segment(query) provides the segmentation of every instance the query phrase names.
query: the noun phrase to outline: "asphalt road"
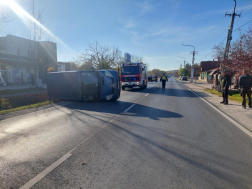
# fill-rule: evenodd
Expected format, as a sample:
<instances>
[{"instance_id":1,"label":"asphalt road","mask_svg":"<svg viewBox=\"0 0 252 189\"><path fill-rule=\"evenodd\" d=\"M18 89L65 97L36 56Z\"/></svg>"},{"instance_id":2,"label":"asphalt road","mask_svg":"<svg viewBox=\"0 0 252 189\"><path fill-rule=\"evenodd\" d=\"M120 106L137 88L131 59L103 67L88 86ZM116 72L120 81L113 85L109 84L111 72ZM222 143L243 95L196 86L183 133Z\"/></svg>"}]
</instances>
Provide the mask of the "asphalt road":
<instances>
[{"instance_id":1,"label":"asphalt road","mask_svg":"<svg viewBox=\"0 0 252 189\"><path fill-rule=\"evenodd\" d=\"M47 189L54 188L65 189L106 188L104 189L119 188L129 189L134 188L205 188L252 188L252 139L190 91L182 84L174 78L170 78L165 90L161 89L160 83L149 83L148 88L142 91L137 90L122 91L121 98L115 102L106 102L88 103L72 102L68 104L13 118L0 121L0 188L22 188Z\"/></svg>"}]
</instances>

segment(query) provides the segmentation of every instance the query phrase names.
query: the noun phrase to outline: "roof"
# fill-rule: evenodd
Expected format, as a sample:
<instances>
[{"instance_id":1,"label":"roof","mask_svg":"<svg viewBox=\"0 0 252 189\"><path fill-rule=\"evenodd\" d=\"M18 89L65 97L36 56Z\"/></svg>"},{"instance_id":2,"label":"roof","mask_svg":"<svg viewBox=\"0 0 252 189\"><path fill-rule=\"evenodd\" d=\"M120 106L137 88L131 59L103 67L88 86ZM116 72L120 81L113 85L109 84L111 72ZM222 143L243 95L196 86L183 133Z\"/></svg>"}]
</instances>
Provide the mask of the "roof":
<instances>
[{"instance_id":1,"label":"roof","mask_svg":"<svg viewBox=\"0 0 252 189\"><path fill-rule=\"evenodd\" d=\"M59 61L56 63L61 64L70 64L70 62L59 62Z\"/></svg>"},{"instance_id":2,"label":"roof","mask_svg":"<svg viewBox=\"0 0 252 189\"><path fill-rule=\"evenodd\" d=\"M200 65L201 69L201 72L209 71L213 69L217 68L217 61L201 61Z\"/></svg>"}]
</instances>

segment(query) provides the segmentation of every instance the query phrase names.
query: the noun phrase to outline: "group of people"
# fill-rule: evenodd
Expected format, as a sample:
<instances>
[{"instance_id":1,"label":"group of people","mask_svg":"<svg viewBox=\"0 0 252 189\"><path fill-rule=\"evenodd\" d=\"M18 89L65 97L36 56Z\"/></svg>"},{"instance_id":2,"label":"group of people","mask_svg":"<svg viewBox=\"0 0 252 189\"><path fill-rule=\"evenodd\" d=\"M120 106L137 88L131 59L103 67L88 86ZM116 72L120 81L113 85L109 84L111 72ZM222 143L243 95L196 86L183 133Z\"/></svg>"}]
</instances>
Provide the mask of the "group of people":
<instances>
[{"instance_id":1,"label":"group of people","mask_svg":"<svg viewBox=\"0 0 252 189\"><path fill-rule=\"evenodd\" d=\"M252 78L252 77L249 73L249 70L245 69L243 72L243 75L239 77L239 79L238 84L241 91L241 95L243 99L242 105L246 110L246 97L248 98L248 102L249 108L252 108L251 99ZM222 91L223 101L219 103L221 103L227 105L228 103L228 96L230 83L230 79L227 72L225 70L222 74L223 78L221 82Z\"/></svg>"}]
</instances>

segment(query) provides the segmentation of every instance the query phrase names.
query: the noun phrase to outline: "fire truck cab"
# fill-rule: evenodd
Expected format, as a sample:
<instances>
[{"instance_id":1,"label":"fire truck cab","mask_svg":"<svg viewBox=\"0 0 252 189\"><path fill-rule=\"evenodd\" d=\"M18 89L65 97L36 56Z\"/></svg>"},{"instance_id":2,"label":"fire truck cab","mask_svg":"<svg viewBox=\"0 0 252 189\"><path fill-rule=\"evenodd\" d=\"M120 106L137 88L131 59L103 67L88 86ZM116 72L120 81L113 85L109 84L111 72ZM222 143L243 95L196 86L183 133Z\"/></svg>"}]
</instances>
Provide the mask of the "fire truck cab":
<instances>
[{"instance_id":1,"label":"fire truck cab","mask_svg":"<svg viewBox=\"0 0 252 189\"><path fill-rule=\"evenodd\" d=\"M121 82L122 90L126 90L124 89L126 88L140 87L140 89L145 89L147 86L148 79L147 76L147 67L145 64L141 63L126 63L128 64L123 64L123 66L121 68L121 74L120 78Z\"/></svg>"}]
</instances>

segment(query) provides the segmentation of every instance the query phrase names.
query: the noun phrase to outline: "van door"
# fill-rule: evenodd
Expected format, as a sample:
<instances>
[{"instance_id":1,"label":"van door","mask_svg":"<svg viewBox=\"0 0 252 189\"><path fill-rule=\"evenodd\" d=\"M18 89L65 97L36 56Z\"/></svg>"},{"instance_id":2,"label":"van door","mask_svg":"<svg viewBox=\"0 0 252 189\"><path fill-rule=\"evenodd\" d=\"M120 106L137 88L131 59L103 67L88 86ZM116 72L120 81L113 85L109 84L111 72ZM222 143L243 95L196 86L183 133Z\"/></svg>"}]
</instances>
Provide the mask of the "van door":
<instances>
[{"instance_id":1,"label":"van door","mask_svg":"<svg viewBox=\"0 0 252 189\"><path fill-rule=\"evenodd\" d=\"M82 88L82 100L87 101L92 101L99 100L100 98L100 90L101 86L100 83L99 72L93 71L84 71L86 72L82 72L81 76Z\"/></svg>"}]
</instances>

